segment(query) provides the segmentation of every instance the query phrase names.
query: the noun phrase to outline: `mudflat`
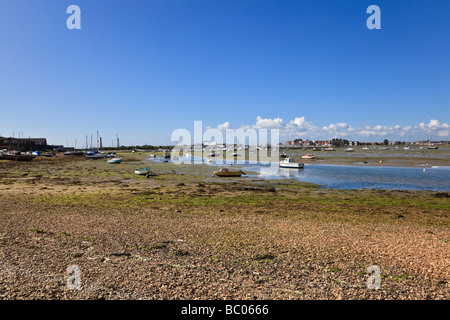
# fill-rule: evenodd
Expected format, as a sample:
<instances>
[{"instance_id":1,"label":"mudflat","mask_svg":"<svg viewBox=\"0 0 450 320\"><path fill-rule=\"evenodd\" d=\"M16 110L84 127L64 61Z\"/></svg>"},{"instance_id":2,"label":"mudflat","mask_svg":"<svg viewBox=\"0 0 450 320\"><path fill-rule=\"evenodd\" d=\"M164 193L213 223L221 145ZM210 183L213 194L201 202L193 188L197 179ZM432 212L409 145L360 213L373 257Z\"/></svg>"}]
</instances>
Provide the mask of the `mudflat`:
<instances>
[{"instance_id":1,"label":"mudflat","mask_svg":"<svg viewBox=\"0 0 450 320\"><path fill-rule=\"evenodd\" d=\"M213 167L206 165L178 165L170 163L143 163L144 155L124 153L122 164L109 164L104 160L87 160L81 157L57 155L51 158L39 158L29 162L0 161L0 299L290 299L449 299L450 259L450 194L445 192L419 191L353 190L322 189L314 185L288 180L265 180L252 177L224 178L212 176ZM378 289L369 289L367 268L378 266L380 285ZM149 165L152 171L149 176L136 176L134 170Z\"/></svg>"}]
</instances>

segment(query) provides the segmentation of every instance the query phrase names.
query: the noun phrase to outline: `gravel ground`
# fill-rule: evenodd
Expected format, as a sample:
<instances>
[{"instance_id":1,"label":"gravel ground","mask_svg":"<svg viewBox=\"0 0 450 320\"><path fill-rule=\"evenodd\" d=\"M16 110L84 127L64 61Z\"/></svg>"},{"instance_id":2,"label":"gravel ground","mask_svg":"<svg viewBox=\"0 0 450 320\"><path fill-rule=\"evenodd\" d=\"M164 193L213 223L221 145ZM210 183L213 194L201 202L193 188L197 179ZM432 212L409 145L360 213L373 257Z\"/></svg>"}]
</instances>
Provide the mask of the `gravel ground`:
<instances>
[{"instance_id":1,"label":"gravel ground","mask_svg":"<svg viewBox=\"0 0 450 320\"><path fill-rule=\"evenodd\" d=\"M396 192L319 190L310 186L284 184L281 180L267 188L266 182L234 179L215 181L181 174L163 174L155 178L132 178L112 176L86 180L78 177L44 175L31 172L24 177L12 164L2 162L0 193L0 299L157 299L208 300L237 299L254 300L355 299L449 299L450 258L449 231L449 195L418 192ZM380 267L381 287L375 291L367 288L367 268L373 265ZM352 200L367 198L374 199L371 203ZM68 283L68 279L80 280L80 286L75 288L76 281ZM73 166L75 162L66 162L60 166ZM70 266L79 273L67 273ZM326 197L337 200L333 202L323 201ZM388 198L394 205L386 205Z\"/></svg>"}]
</instances>

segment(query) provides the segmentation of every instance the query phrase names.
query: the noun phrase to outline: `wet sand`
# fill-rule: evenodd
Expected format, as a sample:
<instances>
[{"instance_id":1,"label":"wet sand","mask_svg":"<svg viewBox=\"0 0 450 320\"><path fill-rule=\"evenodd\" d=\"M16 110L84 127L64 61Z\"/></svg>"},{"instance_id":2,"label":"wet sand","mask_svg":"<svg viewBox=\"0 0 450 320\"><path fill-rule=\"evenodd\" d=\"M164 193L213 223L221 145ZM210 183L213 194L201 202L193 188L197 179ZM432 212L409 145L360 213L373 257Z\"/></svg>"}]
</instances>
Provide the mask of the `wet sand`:
<instances>
[{"instance_id":1,"label":"wet sand","mask_svg":"<svg viewBox=\"0 0 450 320\"><path fill-rule=\"evenodd\" d=\"M213 168L207 165L178 165L170 163L150 163L153 174L148 177L135 175L133 170L150 164L142 161L147 153L140 154L123 153L124 163L107 165L106 160L88 160L60 155L54 158L39 158L29 162L0 161L0 298L5 299L237 299L439 299L449 299L450 257L449 228L450 194L441 192L365 190L323 190L313 185L287 180L268 181L256 178L222 178L211 176ZM377 290L367 288L367 268L373 265L380 266L381 287ZM67 287L68 266L77 266L80 271L81 286L78 290ZM413 164L419 166L423 158Z\"/></svg>"}]
</instances>

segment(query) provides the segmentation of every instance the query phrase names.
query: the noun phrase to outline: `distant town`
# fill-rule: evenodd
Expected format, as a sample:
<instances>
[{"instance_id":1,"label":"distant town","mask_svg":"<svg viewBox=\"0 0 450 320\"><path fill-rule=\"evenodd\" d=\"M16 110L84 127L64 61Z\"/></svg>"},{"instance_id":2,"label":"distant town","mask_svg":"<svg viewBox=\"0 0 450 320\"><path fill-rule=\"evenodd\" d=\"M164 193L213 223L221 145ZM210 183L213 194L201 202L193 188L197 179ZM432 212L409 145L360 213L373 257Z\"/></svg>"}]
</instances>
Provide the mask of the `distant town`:
<instances>
[{"instance_id":1,"label":"distant town","mask_svg":"<svg viewBox=\"0 0 450 320\"><path fill-rule=\"evenodd\" d=\"M149 145L144 145L128 146L120 145L117 138L117 145L113 147L103 147L101 138L98 140L96 145L87 143L79 148L75 146L54 145L48 144L46 138L28 138L6 137L0 137L0 150L34 151L39 150L49 150L63 152L62 151L96 149L116 149L118 150L133 149L153 150L162 148L166 149L174 147L171 145L161 146ZM366 142L342 139L335 138L330 140L307 140L297 139L278 144L280 148L292 149L299 148L329 147L362 146L394 146L405 145L434 146L450 144L450 141L444 140L437 141L425 140L410 142L386 139L378 142ZM201 147L225 147L225 145L217 145L214 143L209 143L205 142ZM242 145L235 145L235 147L242 147ZM247 148L250 146L243 146ZM269 147L268 145L263 147Z\"/></svg>"},{"instance_id":2,"label":"distant town","mask_svg":"<svg viewBox=\"0 0 450 320\"><path fill-rule=\"evenodd\" d=\"M365 142L334 138L330 140L314 140L316 141L308 140L297 139L290 141L286 141L285 146L291 148L319 147L323 147L332 146L336 147L345 146L366 146L389 145L439 145L446 144L450 143L450 141L438 141L424 140L411 142L399 141L398 140L392 141L386 139L382 141L378 142Z\"/></svg>"}]
</instances>

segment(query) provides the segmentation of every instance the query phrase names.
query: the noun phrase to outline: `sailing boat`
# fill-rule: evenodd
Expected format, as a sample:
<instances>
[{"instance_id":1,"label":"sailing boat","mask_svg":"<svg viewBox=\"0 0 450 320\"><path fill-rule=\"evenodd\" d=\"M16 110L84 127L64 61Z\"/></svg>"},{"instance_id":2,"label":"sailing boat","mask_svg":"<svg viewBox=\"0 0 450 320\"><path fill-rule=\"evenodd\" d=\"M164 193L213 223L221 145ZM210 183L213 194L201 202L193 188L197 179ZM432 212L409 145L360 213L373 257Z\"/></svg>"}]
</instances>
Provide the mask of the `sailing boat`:
<instances>
[{"instance_id":1,"label":"sailing boat","mask_svg":"<svg viewBox=\"0 0 450 320\"><path fill-rule=\"evenodd\" d=\"M32 160L37 156L32 154L27 153L23 153L18 151L9 151L1 153L2 157L2 159L16 161L30 161Z\"/></svg>"}]
</instances>

